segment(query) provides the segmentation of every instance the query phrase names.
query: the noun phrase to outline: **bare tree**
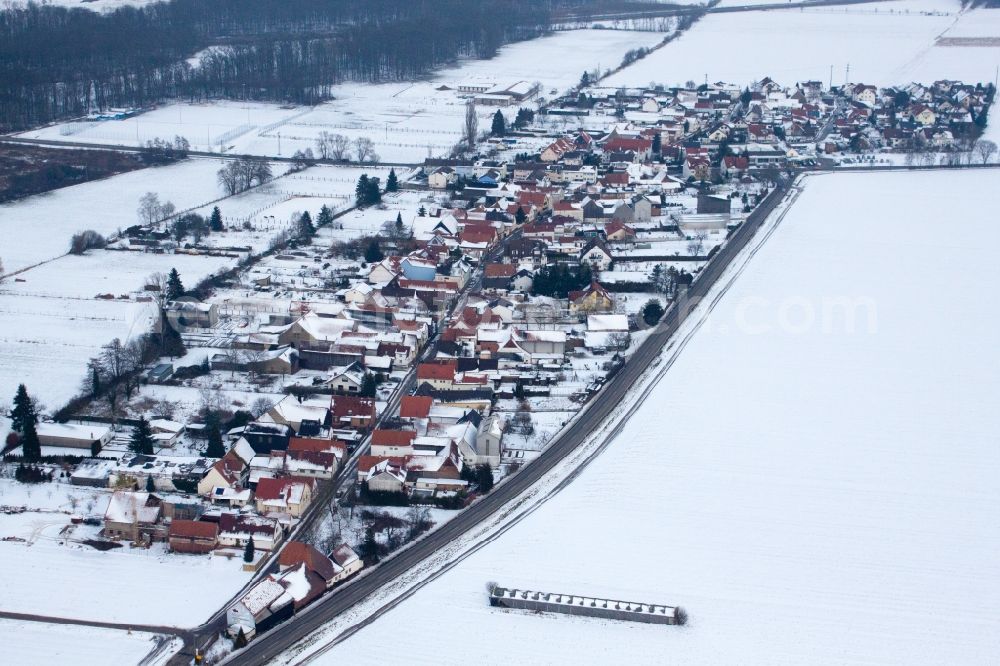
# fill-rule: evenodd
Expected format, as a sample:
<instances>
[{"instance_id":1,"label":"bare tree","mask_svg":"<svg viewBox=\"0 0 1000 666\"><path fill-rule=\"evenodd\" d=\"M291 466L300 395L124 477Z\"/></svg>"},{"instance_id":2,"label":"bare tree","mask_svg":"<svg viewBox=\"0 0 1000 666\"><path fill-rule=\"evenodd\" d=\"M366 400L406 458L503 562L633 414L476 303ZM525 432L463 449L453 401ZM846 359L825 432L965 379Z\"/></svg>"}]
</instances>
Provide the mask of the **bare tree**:
<instances>
[{"instance_id":1,"label":"bare tree","mask_svg":"<svg viewBox=\"0 0 1000 666\"><path fill-rule=\"evenodd\" d=\"M240 176L240 169L236 161L230 161L222 168L217 173L218 182L223 188L226 194L230 195L234 195L239 192Z\"/></svg>"},{"instance_id":2,"label":"bare tree","mask_svg":"<svg viewBox=\"0 0 1000 666\"><path fill-rule=\"evenodd\" d=\"M989 140L978 140L975 144L973 149L979 157L982 163L985 164L990 161L997 150L997 144Z\"/></svg>"},{"instance_id":3,"label":"bare tree","mask_svg":"<svg viewBox=\"0 0 1000 666\"><path fill-rule=\"evenodd\" d=\"M137 211L138 216L141 222L146 225L150 225L159 220L160 216L161 205L157 194L152 192L148 192L141 197Z\"/></svg>"},{"instance_id":4,"label":"bare tree","mask_svg":"<svg viewBox=\"0 0 1000 666\"><path fill-rule=\"evenodd\" d=\"M464 121L463 138L465 142L470 150L474 148L476 144L478 132L478 117L476 113L474 100L470 99L466 105L466 111Z\"/></svg>"},{"instance_id":5,"label":"bare tree","mask_svg":"<svg viewBox=\"0 0 1000 666\"><path fill-rule=\"evenodd\" d=\"M331 138L330 149L330 159L337 161L346 161L350 160L349 148L351 143L349 138L340 134L334 134Z\"/></svg>"},{"instance_id":6,"label":"bare tree","mask_svg":"<svg viewBox=\"0 0 1000 666\"><path fill-rule=\"evenodd\" d=\"M631 338L628 332L621 331L611 333L607 336L608 346L610 348L623 351L629 349Z\"/></svg>"},{"instance_id":7,"label":"bare tree","mask_svg":"<svg viewBox=\"0 0 1000 666\"><path fill-rule=\"evenodd\" d=\"M330 159L330 152L331 140L333 135L329 132L324 130L320 132L315 141L317 152L322 160Z\"/></svg>"},{"instance_id":8,"label":"bare tree","mask_svg":"<svg viewBox=\"0 0 1000 666\"><path fill-rule=\"evenodd\" d=\"M427 506L414 505L409 508L406 515L407 539L410 540L414 539L431 526L430 515L430 510Z\"/></svg>"},{"instance_id":9,"label":"bare tree","mask_svg":"<svg viewBox=\"0 0 1000 666\"><path fill-rule=\"evenodd\" d=\"M4 279L5 275L5 272L3 262L1 257L0 259L0 283L2 283Z\"/></svg>"},{"instance_id":10,"label":"bare tree","mask_svg":"<svg viewBox=\"0 0 1000 666\"><path fill-rule=\"evenodd\" d=\"M271 410L274 405L273 400L266 397L259 397L254 401L250 407L250 412L257 418Z\"/></svg>"},{"instance_id":11,"label":"bare tree","mask_svg":"<svg viewBox=\"0 0 1000 666\"><path fill-rule=\"evenodd\" d=\"M367 137L359 137L353 142L358 163L363 163L368 162L373 163L377 162L379 158L374 149L374 145L371 139Z\"/></svg>"}]
</instances>

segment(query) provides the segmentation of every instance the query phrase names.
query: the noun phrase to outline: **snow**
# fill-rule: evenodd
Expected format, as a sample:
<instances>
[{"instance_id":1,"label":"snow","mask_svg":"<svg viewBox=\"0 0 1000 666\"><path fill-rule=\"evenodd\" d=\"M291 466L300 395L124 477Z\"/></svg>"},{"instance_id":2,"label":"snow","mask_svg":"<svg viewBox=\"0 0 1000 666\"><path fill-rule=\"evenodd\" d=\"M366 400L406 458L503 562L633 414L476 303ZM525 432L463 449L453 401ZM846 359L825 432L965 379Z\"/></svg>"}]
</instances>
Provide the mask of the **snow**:
<instances>
[{"instance_id":1,"label":"snow","mask_svg":"<svg viewBox=\"0 0 1000 666\"><path fill-rule=\"evenodd\" d=\"M62 545L53 537L29 545L16 542L0 542L0 562L7 571L18 571L18 576L7 579L4 592L4 611L113 622L186 627L197 626L225 604L250 578L243 570L241 558L230 560L223 557L170 555L159 545L149 550L124 548L102 552L83 546L78 548ZM46 530L56 535L55 525Z\"/></svg>"},{"instance_id":2,"label":"snow","mask_svg":"<svg viewBox=\"0 0 1000 666\"><path fill-rule=\"evenodd\" d=\"M0 619L0 641L4 646L5 662L13 664L46 664L71 663L77 666L102 666L109 663L126 664L138 664L165 639L155 634L132 632L75 625L41 623Z\"/></svg>"},{"instance_id":3,"label":"snow","mask_svg":"<svg viewBox=\"0 0 1000 666\"><path fill-rule=\"evenodd\" d=\"M0 236L6 239L17 238L16 242L4 241L1 253L6 272L12 272L67 253L72 234L87 229L93 229L105 236L138 223L137 209L140 197L150 191L158 193L161 201L171 200L179 211L221 197L222 193L215 174L224 162L212 159L190 159L169 166L143 169L65 188L0 205Z\"/></svg>"},{"instance_id":4,"label":"snow","mask_svg":"<svg viewBox=\"0 0 1000 666\"><path fill-rule=\"evenodd\" d=\"M613 68L619 64L626 51L642 46L651 47L662 39L662 33L609 30L561 31L549 36L505 46L491 60L467 60L443 70L426 81L379 84L349 83L332 87L333 100L314 107L293 107L256 103L220 102L197 104L170 104L128 119L112 121L64 123L23 133L25 137L87 142L106 142L125 145L178 135L188 138L193 149L255 154L291 156L296 150L315 149L315 139L321 131L343 134L350 138L369 137L383 161L421 163L429 154L446 155L461 138L466 101L454 90L436 90L443 85L453 87L468 81L513 84L521 81L542 83L542 97L549 97L552 89L563 92L577 83L585 70ZM478 106L481 131L486 131L496 107ZM517 107L506 107L503 112L513 116Z\"/></svg>"},{"instance_id":5,"label":"snow","mask_svg":"<svg viewBox=\"0 0 1000 666\"><path fill-rule=\"evenodd\" d=\"M473 539L424 566L408 582L423 586L376 621L325 651L314 663L373 663L371 640L390 631L414 663L437 663L440 653L421 639L442 626L476 626L487 635L517 636L520 640L493 642L489 658L497 662L652 663L664 654L681 663L991 663L1000 646L992 627L1000 620L1000 527L994 517L1000 498L995 479L1000 467L994 404L998 390L993 285L1000 276L990 254L1000 232L982 212L995 173L970 171L825 175L811 178L779 227L773 218L744 267L737 263L714 295L685 326L662 377L601 456L560 492L557 477L540 484L552 488L540 506L529 497L511 508L501 535L484 528ZM683 629L503 611L487 606L486 581L506 586L685 606L691 619ZM963 231L983 237L975 249L942 241L941 219L963 219ZM822 318L823 306L844 298L876 308L859 307L853 328L844 317ZM304 649L318 649L371 608L352 614ZM928 265L964 266L943 279L925 279ZM867 219L865 240L842 225L844 219ZM403 593L403 582L370 602L374 608ZM451 655L456 660L483 658L471 643ZM461 555L465 556L438 577L441 566ZM817 319L802 325L811 307ZM281 663L299 659L292 650Z\"/></svg>"},{"instance_id":6,"label":"snow","mask_svg":"<svg viewBox=\"0 0 1000 666\"><path fill-rule=\"evenodd\" d=\"M642 86L655 82L671 85L691 80L725 81L745 85L767 76L790 85L796 81L811 79L829 82L832 67L834 84L843 84L848 63L851 81L878 84L906 83L913 78L925 78L932 69L920 63L930 50L936 53L941 48L933 46L935 38L951 26L956 16L891 13L906 8L903 4L887 2L864 8L836 8L708 14L678 39L602 82L606 86ZM992 80L995 57L981 63L948 62L961 66L948 77L969 80Z\"/></svg>"}]
</instances>

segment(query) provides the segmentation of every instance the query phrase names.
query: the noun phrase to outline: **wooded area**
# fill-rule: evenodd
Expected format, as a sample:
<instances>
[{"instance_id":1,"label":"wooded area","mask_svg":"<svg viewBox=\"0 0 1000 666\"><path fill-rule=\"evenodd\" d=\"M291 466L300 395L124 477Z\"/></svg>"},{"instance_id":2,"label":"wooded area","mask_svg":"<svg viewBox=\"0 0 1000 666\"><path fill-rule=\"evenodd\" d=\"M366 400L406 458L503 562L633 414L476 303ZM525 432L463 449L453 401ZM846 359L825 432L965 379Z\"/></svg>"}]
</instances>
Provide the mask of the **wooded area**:
<instances>
[{"instance_id":1,"label":"wooded area","mask_svg":"<svg viewBox=\"0 0 1000 666\"><path fill-rule=\"evenodd\" d=\"M368 0L362 3L339 0L175 0L138 7L121 7L109 12L30 4L0 11L0 129L10 131L108 108L135 108L168 99L229 98L314 103L328 98L331 85L350 80L371 82L417 78L459 57L489 58L505 43L536 37L548 31L552 12L570 7L618 2L614 0L536 0L496 0L486 3L463 0Z\"/></svg>"}]
</instances>

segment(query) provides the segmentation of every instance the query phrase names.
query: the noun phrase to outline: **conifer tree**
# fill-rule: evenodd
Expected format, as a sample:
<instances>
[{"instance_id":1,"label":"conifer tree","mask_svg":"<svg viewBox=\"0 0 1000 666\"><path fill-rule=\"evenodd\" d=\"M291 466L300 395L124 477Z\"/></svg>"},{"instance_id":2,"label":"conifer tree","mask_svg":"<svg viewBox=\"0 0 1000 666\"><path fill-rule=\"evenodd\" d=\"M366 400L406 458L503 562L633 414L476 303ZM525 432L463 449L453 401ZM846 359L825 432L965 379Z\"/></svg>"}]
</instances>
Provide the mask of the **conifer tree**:
<instances>
[{"instance_id":1,"label":"conifer tree","mask_svg":"<svg viewBox=\"0 0 1000 666\"><path fill-rule=\"evenodd\" d=\"M172 268L168 276L166 291L166 296L167 300L175 300L183 295L185 290L178 272L176 268Z\"/></svg>"},{"instance_id":2,"label":"conifer tree","mask_svg":"<svg viewBox=\"0 0 1000 666\"><path fill-rule=\"evenodd\" d=\"M252 535L251 535L246 544L243 558L245 562L249 563L253 562L255 554L255 546L254 541Z\"/></svg>"},{"instance_id":3,"label":"conifer tree","mask_svg":"<svg viewBox=\"0 0 1000 666\"><path fill-rule=\"evenodd\" d=\"M20 384L16 392L13 402L13 408L11 414L11 427L14 432L23 433L29 422L33 425L37 423L37 416L34 404L29 395L24 384Z\"/></svg>"},{"instance_id":4,"label":"conifer tree","mask_svg":"<svg viewBox=\"0 0 1000 666\"><path fill-rule=\"evenodd\" d=\"M300 237L307 238L315 234L316 228L313 223L310 215L308 211L303 212L299 220L299 233Z\"/></svg>"},{"instance_id":5,"label":"conifer tree","mask_svg":"<svg viewBox=\"0 0 1000 666\"><path fill-rule=\"evenodd\" d=\"M359 178L355 189L356 203L359 206L363 206L368 205L369 187L369 179L366 174L362 174Z\"/></svg>"},{"instance_id":6,"label":"conifer tree","mask_svg":"<svg viewBox=\"0 0 1000 666\"><path fill-rule=\"evenodd\" d=\"M134 453L146 455L153 455L153 440L151 428L149 423L144 417L140 417L139 421L133 430L132 436L130 440L129 447Z\"/></svg>"},{"instance_id":7,"label":"conifer tree","mask_svg":"<svg viewBox=\"0 0 1000 666\"><path fill-rule=\"evenodd\" d=\"M205 426L207 431L207 446L205 452L205 456L211 458L221 458L226 455L225 447L222 440L219 421L217 416L213 413L206 420Z\"/></svg>"},{"instance_id":8,"label":"conifer tree","mask_svg":"<svg viewBox=\"0 0 1000 666\"><path fill-rule=\"evenodd\" d=\"M218 206L215 206L212 211L210 218L209 224L211 232L220 232L224 231L224 228L222 220L221 212Z\"/></svg>"},{"instance_id":9,"label":"conifer tree","mask_svg":"<svg viewBox=\"0 0 1000 666\"><path fill-rule=\"evenodd\" d=\"M399 188L398 179L394 169L390 169L390 172L387 178L386 185L386 192L397 192Z\"/></svg>"},{"instance_id":10,"label":"conifer tree","mask_svg":"<svg viewBox=\"0 0 1000 666\"><path fill-rule=\"evenodd\" d=\"M506 121L502 112L498 109L493 116L491 130L491 135L498 137L503 137L506 133Z\"/></svg>"},{"instance_id":11,"label":"conifer tree","mask_svg":"<svg viewBox=\"0 0 1000 666\"><path fill-rule=\"evenodd\" d=\"M37 462L41 457L41 452L40 443L36 428L36 423L37 419L29 419L25 423L21 441L23 458L29 462Z\"/></svg>"},{"instance_id":12,"label":"conifer tree","mask_svg":"<svg viewBox=\"0 0 1000 666\"><path fill-rule=\"evenodd\" d=\"M332 212L328 206L324 204L321 208L316 219L316 227L323 227L333 222L333 216Z\"/></svg>"},{"instance_id":13,"label":"conifer tree","mask_svg":"<svg viewBox=\"0 0 1000 666\"><path fill-rule=\"evenodd\" d=\"M372 238L368 246L365 251L364 258L366 262L371 263L381 262L384 257L379 245L377 238Z\"/></svg>"}]
</instances>

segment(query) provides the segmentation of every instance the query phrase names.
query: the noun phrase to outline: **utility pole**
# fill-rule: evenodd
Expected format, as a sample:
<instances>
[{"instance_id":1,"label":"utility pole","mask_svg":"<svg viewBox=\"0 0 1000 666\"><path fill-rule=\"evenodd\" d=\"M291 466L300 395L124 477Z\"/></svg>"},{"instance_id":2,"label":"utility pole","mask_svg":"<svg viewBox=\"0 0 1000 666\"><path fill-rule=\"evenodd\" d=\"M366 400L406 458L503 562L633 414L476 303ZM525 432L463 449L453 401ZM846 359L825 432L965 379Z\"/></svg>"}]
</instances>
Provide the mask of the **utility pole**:
<instances>
[{"instance_id":1,"label":"utility pole","mask_svg":"<svg viewBox=\"0 0 1000 666\"><path fill-rule=\"evenodd\" d=\"M832 83L834 66L831 63L830 70L829 80L829 84L828 88L833 88Z\"/></svg>"},{"instance_id":2,"label":"utility pole","mask_svg":"<svg viewBox=\"0 0 1000 666\"><path fill-rule=\"evenodd\" d=\"M845 85L850 82L849 81L850 77L849 71L850 73L850 66L849 61L846 66L845 77Z\"/></svg>"}]
</instances>

